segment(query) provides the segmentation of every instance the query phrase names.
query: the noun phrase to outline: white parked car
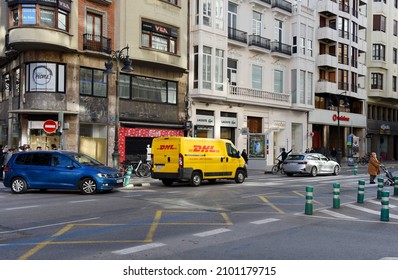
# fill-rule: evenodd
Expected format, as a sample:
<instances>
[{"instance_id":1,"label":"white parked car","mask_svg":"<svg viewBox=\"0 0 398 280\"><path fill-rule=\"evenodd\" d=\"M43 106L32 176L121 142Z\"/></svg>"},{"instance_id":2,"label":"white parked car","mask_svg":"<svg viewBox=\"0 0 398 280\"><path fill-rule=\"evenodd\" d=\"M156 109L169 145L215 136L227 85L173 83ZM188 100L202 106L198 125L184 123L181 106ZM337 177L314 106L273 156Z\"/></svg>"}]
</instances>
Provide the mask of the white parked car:
<instances>
[{"instance_id":1,"label":"white parked car","mask_svg":"<svg viewBox=\"0 0 398 280\"><path fill-rule=\"evenodd\" d=\"M319 174L329 174L338 175L340 171L340 165L335 161L328 158L322 154L316 153L304 153L300 154L292 154L284 161L283 166L284 171L287 176L292 176L295 174L307 174L311 176L316 176Z\"/></svg>"}]
</instances>

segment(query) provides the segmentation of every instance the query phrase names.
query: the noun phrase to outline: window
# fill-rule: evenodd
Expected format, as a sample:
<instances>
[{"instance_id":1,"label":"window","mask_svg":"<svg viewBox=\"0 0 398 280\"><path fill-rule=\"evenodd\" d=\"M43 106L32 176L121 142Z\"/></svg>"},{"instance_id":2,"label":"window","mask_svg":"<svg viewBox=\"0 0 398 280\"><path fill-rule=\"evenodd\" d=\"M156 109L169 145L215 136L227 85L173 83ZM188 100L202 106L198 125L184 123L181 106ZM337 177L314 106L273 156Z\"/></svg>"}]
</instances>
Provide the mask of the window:
<instances>
[{"instance_id":1,"label":"window","mask_svg":"<svg viewBox=\"0 0 398 280\"><path fill-rule=\"evenodd\" d=\"M59 29L64 31L68 31L69 25L70 4L70 0L65 0L61 1L36 1L41 4L26 4L16 5L12 7L11 14L11 19L10 26L18 26L31 25L43 27L54 28Z\"/></svg>"},{"instance_id":2,"label":"window","mask_svg":"<svg viewBox=\"0 0 398 280\"><path fill-rule=\"evenodd\" d=\"M223 30L224 28L224 1L222 0L216 0L215 5L215 24L217 29Z\"/></svg>"},{"instance_id":3,"label":"window","mask_svg":"<svg viewBox=\"0 0 398 280\"><path fill-rule=\"evenodd\" d=\"M341 90L345 90L347 91L349 87L348 80L349 74L348 70L339 69L338 72L338 80L339 78L338 89Z\"/></svg>"},{"instance_id":4,"label":"window","mask_svg":"<svg viewBox=\"0 0 398 280\"><path fill-rule=\"evenodd\" d=\"M300 38L300 44L301 52L304 56L306 49L306 42L305 44L306 39L303 37Z\"/></svg>"},{"instance_id":5,"label":"window","mask_svg":"<svg viewBox=\"0 0 398 280\"><path fill-rule=\"evenodd\" d=\"M338 62L342 64L348 65L349 63L349 46L345 44L341 44L340 42L339 46L339 50Z\"/></svg>"},{"instance_id":6,"label":"window","mask_svg":"<svg viewBox=\"0 0 398 280\"><path fill-rule=\"evenodd\" d=\"M156 24L147 22L142 22L142 27L141 46L144 47L175 54L177 53L177 46L178 30L174 28L171 28Z\"/></svg>"},{"instance_id":7,"label":"window","mask_svg":"<svg viewBox=\"0 0 398 280\"><path fill-rule=\"evenodd\" d=\"M372 49L372 59L374 60L378 60L385 61L385 46L381 44L373 44Z\"/></svg>"},{"instance_id":8,"label":"window","mask_svg":"<svg viewBox=\"0 0 398 280\"><path fill-rule=\"evenodd\" d=\"M385 32L386 30L386 17L381 15L373 15L373 30L376 31L380 31Z\"/></svg>"},{"instance_id":9,"label":"window","mask_svg":"<svg viewBox=\"0 0 398 280\"><path fill-rule=\"evenodd\" d=\"M207 89L211 89L212 77L211 68L212 68L211 64L212 48L203 46L202 67L202 74L203 84L203 88Z\"/></svg>"},{"instance_id":10,"label":"window","mask_svg":"<svg viewBox=\"0 0 398 280\"><path fill-rule=\"evenodd\" d=\"M274 91L278 93L283 93L284 89L283 86L283 72L279 70L274 70Z\"/></svg>"},{"instance_id":11,"label":"window","mask_svg":"<svg viewBox=\"0 0 398 280\"><path fill-rule=\"evenodd\" d=\"M228 27L231 28L236 29L237 25L237 5L231 2L228 2Z\"/></svg>"},{"instance_id":12,"label":"window","mask_svg":"<svg viewBox=\"0 0 398 280\"><path fill-rule=\"evenodd\" d=\"M132 93L131 95L133 100L138 100L161 103L173 104L177 104L177 82L157 79L152 78L148 77L136 76L131 76L131 83Z\"/></svg>"},{"instance_id":13,"label":"window","mask_svg":"<svg viewBox=\"0 0 398 280\"><path fill-rule=\"evenodd\" d=\"M66 81L66 65L62 64L42 62L35 63L26 63L26 92L60 92L65 93Z\"/></svg>"},{"instance_id":14,"label":"window","mask_svg":"<svg viewBox=\"0 0 398 280\"><path fill-rule=\"evenodd\" d=\"M300 71L300 104L304 104L305 102L305 97L306 93L305 88L306 90L305 75L305 71L301 70Z\"/></svg>"},{"instance_id":15,"label":"window","mask_svg":"<svg viewBox=\"0 0 398 280\"><path fill-rule=\"evenodd\" d=\"M393 48L393 63L396 64L397 64L397 58L398 52L397 48Z\"/></svg>"},{"instance_id":16,"label":"window","mask_svg":"<svg viewBox=\"0 0 398 280\"><path fill-rule=\"evenodd\" d=\"M215 70L215 89L221 91L223 90L223 84L224 76L223 78L224 66L224 51L219 49L216 49L216 53Z\"/></svg>"},{"instance_id":17,"label":"window","mask_svg":"<svg viewBox=\"0 0 398 280\"><path fill-rule=\"evenodd\" d=\"M393 92L396 92L397 90L397 76L393 76L392 84L393 82L392 86Z\"/></svg>"},{"instance_id":18,"label":"window","mask_svg":"<svg viewBox=\"0 0 398 280\"><path fill-rule=\"evenodd\" d=\"M313 55L313 41L309 39L308 38L307 43L308 56L312 57Z\"/></svg>"},{"instance_id":19,"label":"window","mask_svg":"<svg viewBox=\"0 0 398 280\"><path fill-rule=\"evenodd\" d=\"M90 45L90 49L95 50L101 50L102 32L103 32L102 28L103 22L102 15L91 13L87 13L86 18L86 26L87 44Z\"/></svg>"},{"instance_id":20,"label":"window","mask_svg":"<svg viewBox=\"0 0 398 280\"><path fill-rule=\"evenodd\" d=\"M199 72L199 50L198 46L194 46L194 83L193 87L196 88L198 88Z\"/></svg>"},{"instance_id":21,"label":"window","mask_svg":"<svg viewBox=\"0 0 398 280\"><path fill-rule=\"evenodd\" d=\"M171 4L178 5L178 0L162 0Z\"/></svg>"},{"instance_id":22,"label":"window","mask_svg":"<svg viewBox=\"0 0 398 280\"><path fill-rule=\"evenodd\" d=\"M237 69L238 61L233 59L228 58L227 67L227 74L228 80L231 85L236 86L237 84Z\"/></svg>"},{"instance_id":23,"label":"window","mask_svg":"<svg viewBox=\"0 0 398 280\"><path fill-rule=\"evenodd\" d=\"M211 26L211 1L213 0L203 0L203 23L204 25Z\"/></svg>"},{"instance_id":24,"label":"window","mask_svg":"<svg viewBox=\"0 0 398 280\"><path fill-rule=\"evenodd\" d=\"M262 90L262 67L257 65L252 65L252 87L253 89Z\"/></svg>"},{"instance_id":25,"label":"window","mask_svg":"<svg viewBox=\"0 0 398 280\"><path fill-rule=\"evenodd\" d=\"M274 31L274 40L276 40L278 42L282 42L283 34L283 22L279 20L275 20Z\"/></svg>"},{"instance_id":26,"label":"window","mask_svg":"<svg viewBox=\"0 0 398 280\"><path fill-rule=\"evenodd\" d=\"M107 97L107 77L103 70L92 69L88 68L80 68L80 95L88 95L98 97Z\"/></svg>"},{"instance_id":27,"label":"window","mask_svg":"<svg viewBox=\"0 0 398 280\"><path fill-rule=\"evenodd\" d=\"M338 20L338 24L339 36L342 38L349 39L349 20L347 18L339 17Z\"/></svg>"},{"instance_id":28,"label":"window","mask_svg":"<svg viewBox=\"0 0 398 280\"><path fill-rule=\"evenodd\" d=\"M398 22L395 20L393 20L393 35L396 36L398 35Z\"/></svg>"},{"instance_id":29,"label":"window","mask_svg":"<svg viewBox=\"0 0 398 280\"><path fill-rule=\"evenodd\" d=\"M292 43L292 53L297 53L297 36L293 36Z\"/></svg>"},{"instance_id":30,"label":"window","mask_svg":"<svg viewBox=\"0 0 398 280\"><path fill-rule=\"evenodd\" d=\"M130 88L131 82L130 75L128 75L120 74L119 81L119 97L123 99L129 99L132 97L130 96L131 86Z\"/></svg>"},{"instance_id":31,"label":"window","mask_svg":"<svg viewBox=\"0 0 398 280\"><path fill-rule=\"evenodd\" d=\"M262 24L261 21L261 13L254 11L253 10L252 27L252 34L255 35L261 35Z\"/></svg>"},{"instance_id":32,"label":"window","mask_svg":"<svg viewBox=\"0 0 398 280\"><path fill-rule=\"evenodd\" d=\"M383 74L377 73L371 73L371 89L376 89L383 90Z\"/></svg>"},{"instance_id":33,"label":"window","mask_svg":"<svg viewBox=\"0 0 398 280\"><path fill-rule=\"evenodd\" d=\"M307 72L308 87L307 96L307 103L308 105L312 105L313 101L313 73L309 72Z\"/></svg>"}]
</instances>

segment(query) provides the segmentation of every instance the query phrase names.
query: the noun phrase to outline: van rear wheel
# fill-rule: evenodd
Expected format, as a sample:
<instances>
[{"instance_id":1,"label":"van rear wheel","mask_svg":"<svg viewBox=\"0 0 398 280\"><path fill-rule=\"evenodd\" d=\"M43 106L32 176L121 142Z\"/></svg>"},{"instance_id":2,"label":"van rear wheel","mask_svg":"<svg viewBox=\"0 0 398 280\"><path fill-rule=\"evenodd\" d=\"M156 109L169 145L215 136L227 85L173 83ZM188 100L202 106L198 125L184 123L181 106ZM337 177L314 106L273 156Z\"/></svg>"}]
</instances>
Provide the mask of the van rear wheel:
<instances>
[{"instance_id":1,"label":"van rear wheel","mask_svg":"<svg viewBox=\"0 0 398 280\"><path fill-rule=\"evenodd\" d=\"M202 182L202 176L200 172L196 171L194 171L191 176L190 183L193 186L200 186Z\"/></svg>"}]
</instances>

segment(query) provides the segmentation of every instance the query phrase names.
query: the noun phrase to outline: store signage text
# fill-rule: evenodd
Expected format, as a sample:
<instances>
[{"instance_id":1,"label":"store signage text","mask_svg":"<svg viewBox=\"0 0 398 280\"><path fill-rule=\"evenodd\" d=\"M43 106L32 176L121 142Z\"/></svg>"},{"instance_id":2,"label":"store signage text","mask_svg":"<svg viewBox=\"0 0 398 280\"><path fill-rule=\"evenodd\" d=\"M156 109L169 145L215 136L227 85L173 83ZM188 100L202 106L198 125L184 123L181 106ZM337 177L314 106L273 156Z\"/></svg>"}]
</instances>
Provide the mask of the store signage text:
<instances>
[{"instance_id":1,"label":"store signage text","mask_svg":"<svg viewBox=\"0 0 398 280\"><path fill-rule=\"evenodd\" d=\"M338 115L334 114L332 117L333 121L337 121L339 119L341 121L346 121L346 122L350 121L350 118L345 116L341 116L341 114L338 118Z\"/></svg>"}]
</instances>

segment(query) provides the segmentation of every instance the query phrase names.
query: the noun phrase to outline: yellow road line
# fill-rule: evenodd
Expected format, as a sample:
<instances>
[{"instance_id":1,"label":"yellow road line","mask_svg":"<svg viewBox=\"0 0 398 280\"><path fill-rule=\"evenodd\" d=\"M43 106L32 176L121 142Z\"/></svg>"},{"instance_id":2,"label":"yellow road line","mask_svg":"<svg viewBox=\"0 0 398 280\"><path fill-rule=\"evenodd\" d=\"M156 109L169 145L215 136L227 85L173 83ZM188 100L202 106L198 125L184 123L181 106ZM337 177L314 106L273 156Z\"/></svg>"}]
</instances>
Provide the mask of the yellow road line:
<instances>
[{"instance_id":1,"label":"yellow road line","mask_svg":"<svg viewBox=\"0 0 398 280\"><path fill-rule=\"evenodd\" d=\"M264 196L259 196L259 198L270 206L274 209L279 213L281 214L285 213L285 212L272 203Z\"/></svg>"}]
</instances>

